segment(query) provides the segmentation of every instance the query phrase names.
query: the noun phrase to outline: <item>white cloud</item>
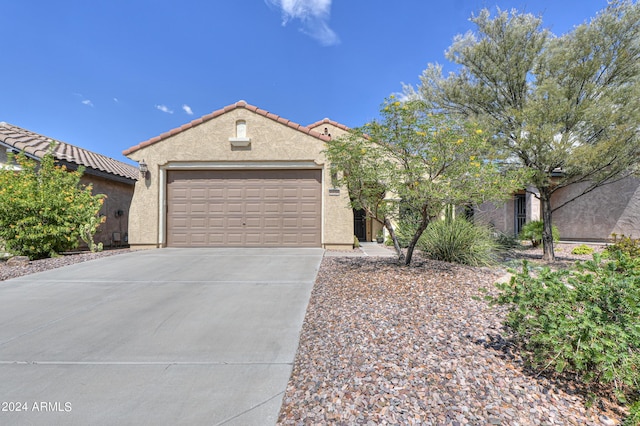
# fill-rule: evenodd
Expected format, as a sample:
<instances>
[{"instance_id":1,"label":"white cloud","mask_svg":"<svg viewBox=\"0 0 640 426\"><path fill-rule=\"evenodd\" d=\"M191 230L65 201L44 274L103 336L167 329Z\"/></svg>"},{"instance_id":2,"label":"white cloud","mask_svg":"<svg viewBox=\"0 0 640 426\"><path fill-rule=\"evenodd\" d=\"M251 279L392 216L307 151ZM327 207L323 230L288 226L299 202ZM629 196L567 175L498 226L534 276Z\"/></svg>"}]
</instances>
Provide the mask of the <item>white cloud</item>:
<instances>
[{"instance_id":1,"label":"white cloud","mask_svg":"<svg viewBox=\"0 0 640 426\"><path fill-rule=\"evenodd\" d=\"M169 109L166 105L155 105L155 108L161 111L169 114L173 114L173 110Z\"/></svg>"},{"instance_id":2,"label":"white cloud","mask_svg":"<svg viewBox=\"0 0 640 426\"><path fill-rule=\"evenodd\" d=\"M81 101L82 104L92 107L94 106L91 100L87 99L85 99Z\"/></svg>"},{"instance_id":3,"label":"white cloud","mask_svg":"<svg viewBox=\"0 0 640 426\"><path fill-rule=\"evenodd\" d=\"M192 111L191 107L183 103L182 108L186 114L191 115L193 115L193 111Z\"/></svg>"},{"instance_id":4,"label":"white cloud","mask_svg":"<svg viewBox=\"0 0 640 426\"><path fill-rule=\"evenodd\" d=\"M328 22L330 15L331 4L332 0L264 0L269 4L277 7L281 10L283 19L282 25L285 26L290 20L299 20L302 24L301 31L315 39L325 46L335 45L340 42L339 38L335 32L329 27Z\"/></svg>"}]
</instances>

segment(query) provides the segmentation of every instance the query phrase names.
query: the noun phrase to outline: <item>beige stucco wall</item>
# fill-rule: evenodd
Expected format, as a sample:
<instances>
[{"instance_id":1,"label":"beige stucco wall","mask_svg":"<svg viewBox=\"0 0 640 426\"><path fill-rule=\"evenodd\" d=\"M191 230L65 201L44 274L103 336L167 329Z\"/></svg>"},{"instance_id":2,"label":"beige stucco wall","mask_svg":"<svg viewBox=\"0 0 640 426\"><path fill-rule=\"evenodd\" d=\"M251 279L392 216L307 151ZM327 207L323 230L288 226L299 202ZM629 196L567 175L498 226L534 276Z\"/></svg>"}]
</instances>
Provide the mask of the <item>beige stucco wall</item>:
<instances>
[{"instance_id":1,"label":"beige stucco wall","mask_svg":"<svg viewBox=\"0 0 640 426\"><path fill-rule=\"evenodd\" d=\"M165 184L164 178L168 169L211 168L257 168L261 167L280 168L318 168L323 170L323 188L322 245L327 248L351 246L353 242L353 221L351 211L344 207L349 200L345 190L336 196L328 194L331 184L330 169L322 152L325 147L322 140L259 114L240 107L153 144L142 148L128 155L134 161L145 161L149 169L148 177L137 182L130 211L129 222L129 242L133 248L161 247L166 243L164 218ZM236 138L236 123L239 119L246 121L246 135L251 141L250 147L232 147L229 138Z\"/></svg>"},{"instance_id":2,"label":"beige stucco wall","mask_svg":"<svg viewBox=\"0 0 640 426\"><path fill-rule=\"evenodd\" d=\"M81 183L85 185L92 184L92 194L105 194L106 196L99 214L105 217L105 222L99 227L97 232L94 237L94 243L102 242L105 247L126 245L125 237L128 233L129 212L134 190L134 185L118 182L95 176L86 173L81 179ZM114 241L114 233L120 233L120 242ZM118 210L122 212L122 216L117 214Z\"/></svg>"},{"instance_id":3,"label":"beige stucco wall","mask_svg":"<svg viewBox=\"0 0 640 426\"><path fill-rule=\"evenodd\" d=\"M630 235L636 238L640 237L640 179L634 178L629 178L598 188L555 211L552 217L553 223L559 230L561 240L586 241L605 241L610 239L612 233ZM484 223L491 224L499 230L508 234L514 234L514 201L510 200L506 204L497 206L486 203L475 209L475 217ZM589 185L585 183L562 188L552 195L552 206L557 206L582 192ZM540 220L540 202L530 194L527 194L527 221Z\"/></svg>"},{"instance_id":4,"label":"beige stucco wall","mask_svg":"<svg viewBox=\"0 0 640 426\"><path fill-rule=\"evenodd\" d=\"M490 202L486 202L474 208L474 221L487 225L507 235L515 235L514 208L514 199L509 199L508 201L498 204Z\"/></svg>"},{"instance_id":5,"label":"beige stucco wall","mask_svg":"<svg viewBox=\"0 0 640 426\"><path fill-rule=\"evenodd\" d=\"M515 196L501 203L493 202L486 202L478 206L474 206L474 221L487 225L494 229L507 235L515 235L516 231L515 226ZM522 191L525 195L526 209L526 222L539 220L541 216L539 199L532 194L538 191L534 188L528 188L526 193Z\"/></svg>"},{"instance_id":6,"label":"beige stucco wall","mask_svg":"<svg viewBox=\"0 0 640 426\"><path fill-rule=\"evenodd\" d=\"M600 187L568 204L553 213L553 223L560 229L561 239L592 241L603 241L611 238L611 233L630 235L636 238L640 237L640 179L634 178L628 178L618 182ZM571 198L583 190L588 184L580 184L561 189L552 196L552 205L558 205L563 201Z\"/></svg>"}]
</instances>

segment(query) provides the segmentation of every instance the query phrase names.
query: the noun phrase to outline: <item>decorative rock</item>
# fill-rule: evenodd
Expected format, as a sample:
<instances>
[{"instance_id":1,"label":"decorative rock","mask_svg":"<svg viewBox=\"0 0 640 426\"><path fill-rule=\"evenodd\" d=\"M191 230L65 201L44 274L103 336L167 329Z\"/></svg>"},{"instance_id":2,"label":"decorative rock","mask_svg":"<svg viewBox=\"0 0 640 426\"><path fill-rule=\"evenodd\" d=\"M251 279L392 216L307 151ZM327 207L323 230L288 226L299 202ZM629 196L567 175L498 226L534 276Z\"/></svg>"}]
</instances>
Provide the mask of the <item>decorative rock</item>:
<instances>
[{"instance_id":1,"label":"decorative rock","mask_svg":"<svg viewBox=\"0 0 640 426\"><path fill-rule=\"evenodd\" d=\"M7 265L13 267L23 267L29 265L30 260L29 257L25 256L16 256L9 258L7 261Z\"/></svg>"},{"instance_id":2,"label":"decorative rock","mask_svg":"<svg viewBox=\"0 0 640 426\"><path fill-rule=\"evenodd\" d=\"M479 295L481 286L496 294L492 284L504 272L460 266L417 258L411 267L400 266L392 259L324 257L309 303L296 357L277 423L285 425L330 424L521 425L601 425L607 417L596 406L587 410L580 394L571 394L547 379L529 374L507 339L501 324L507 312L501 307L490 307Z\"/></svg>"}]
</instances>

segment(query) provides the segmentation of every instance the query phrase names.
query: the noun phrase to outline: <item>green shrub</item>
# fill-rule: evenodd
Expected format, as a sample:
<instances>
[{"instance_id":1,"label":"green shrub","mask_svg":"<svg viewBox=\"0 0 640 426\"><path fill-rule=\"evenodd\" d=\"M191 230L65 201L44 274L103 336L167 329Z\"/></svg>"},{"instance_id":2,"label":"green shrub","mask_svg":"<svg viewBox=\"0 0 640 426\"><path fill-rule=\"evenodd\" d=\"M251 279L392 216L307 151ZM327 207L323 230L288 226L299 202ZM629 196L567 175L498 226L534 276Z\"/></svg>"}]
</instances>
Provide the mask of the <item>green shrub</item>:
<instances>
[{"instance_id":1,"label":"green shrub","mask_svg":"<svg viewBox=\"0 0 640 426\"><path fill-rule=\"evenodd\" d=\"M507 250L516 248L521 246L520 240L514 236L499 232L494 233L496 242L501 249Z\"/></svg>"},{"instance_id":2,"label":"green shrub","mask_svg":"<svg viewBox=\"0 0 640 426\"><path fill-rule=\"evenodd\" d=\"M360 242L358 238L354 235L353 249L354 248L359 248L360 246Z\"/></svg>"},{"instance_id":3,"label":"green shrub","mask_svg":"<svg viewBox=\"0 0 640 426\"><path fill-rule=\"evenodd\" d=\"M521 230L519 236L521 240L526 240L531 241L533 247L539 246L542 241L543 227L543 221L537 220L526 223ZM558 242L560 238L558 228L554 225L552 225L552 233L554 242Z\"/></svg>"},{"instance_id":4,"label":"green shrub","mask_svg":"<svg viewBox=\"0 0 640 426\"><path fill-rule=\"evenodd\" d=\"M96 244L93 238L100 224L104 223L105 217L92 216L87 223L80 225L80 237L87 245L91 252L101 252L103 249L103 244L104 243L100 242Z\"/></svg>"},{"instance_id":5,"label":"green shrub","mask_svg":"<svg viewBox=\"0 0 640 426\"><path fill-rule=\"evenodd\" d=\"M409 245L409 243L415 234L416 226L411 223L407 221L401 220L397 225L394 230L397 239L400 247L405 248ZM394 241L388 235L384 245L392 246Z\"/></svg>"},{"instance_id":6,"label":"green shrub","mask_svg":"<svg viewBox=\"0 0 640 426\"><path fill-rule=\"evenodd\" d=\"M91 223L100 210L103 200L103 195L92 195L90 186L84 186L79 183L83 171L69 171L63 166L56 166L52 155L46 154L39 163L19 154L15 158L21 171L0 168L0 238L5 241L6 249L13 254L27 256L31 259L44 258L76 247L79 241L82 226ZM89 231L95 233L96 227L89 225Z\"/></svg>"},{"instance_id":7,"label":"green shrub","mask_svg":"<svg viewBox=\"0 0 640 426\"><path fill-rule=\"evenodd\" d=\"M542 370L553 369L558 372L569 372L577 375L578 379L588 384L615 384L616 396L623 402L631 403L639 397L637 391L640 387L640 310L640 262L619 252L606 264L597 253L593 255L593 260L577 263L575 270L552 271L544 267L537 276L531 275L526 260L521 273L515 273L509 283L496 283L500 294L496 297L487 297L494 304L506 305L510 307L505 323L513 332L516 340L524 350L523 356L532 367Z\"/></svg>"},{"instance_id":8,"label":"green shrub","mask_svg":"<svg viewBox=\"0 0 640 426\"><path fill-rule=\"evenodd\" d=\"M605 250L605 255L609 255L619 251L626 254L630 257L635 258L640 257L640 240L624 235L612 234L614 239L613 244L606 247Z\"/></svg>"},{"instance_id":9,"label":"green shrub","mask_svg":"<svg viewBox=\"0 0 640 426\"><path fill-rule=\"evenodd\" d=\"M582 244L572 249L571 253L575 255L588 255L593 254L594 250L594 249L584 244Z\"/></svg>"},{"instance_id":10,"label":"green shrub","mask_svg":"<svg viewBox=\"0 0 640 426\"><path fill-rule=\"evenodd\" d=\"M418 242L418 248L432 259L475 266L491 265L497 263L497 252L499 248L490 230L484 226L476 225L462 218L455 218L435 221L430 224Z\"/></svg>"}]
</instances>

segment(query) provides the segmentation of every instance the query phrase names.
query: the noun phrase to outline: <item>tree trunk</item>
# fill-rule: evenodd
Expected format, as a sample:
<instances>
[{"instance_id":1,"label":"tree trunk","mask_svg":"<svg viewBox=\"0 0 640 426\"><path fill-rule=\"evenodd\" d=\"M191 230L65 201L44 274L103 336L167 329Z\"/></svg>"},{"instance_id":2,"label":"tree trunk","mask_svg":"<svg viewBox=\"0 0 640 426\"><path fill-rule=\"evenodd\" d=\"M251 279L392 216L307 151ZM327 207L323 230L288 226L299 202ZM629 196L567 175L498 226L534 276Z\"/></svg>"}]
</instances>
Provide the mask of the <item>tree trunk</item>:
<instances>
[{"instance_id":1,"label":"tree trunk","mask_svg":"<svg viewBox=\"0 0 640 426\"><path fill-rule=\"evenodd\" d=\"M552 219L551 196L548 186L544 188L540 188L540 199L542 211L543 231L542 235L543 251L543 260L549 262L555 262L554 244L552 228Z\"/></svg>"},{"instance_id":2,"label":"tree trunk","mask_svg":"<svg viewBox=\"0 0 640 426\"><path fill-rule=\"evenodd\" d=\"M394 249L395 249L398 256L398 262L401 263L405 260L405 258L392 225L389 219L385 217L384 221L384 225L385 227L388 231L394 245Z\"/></svg>"},{"instance_id":3,"label":"tree trunk","mask_svg":"<svg viewBox=\"0 0 640 426\"><path fill-rule=\"evenodd\" d=\"M416 245L419 239L428 226L431 219L427 217L423 217L422 221L414 234L407 248L407 254L405 260L405 265L410 265L412 259L412 255Z\"/></svg>"}]
</instances>

